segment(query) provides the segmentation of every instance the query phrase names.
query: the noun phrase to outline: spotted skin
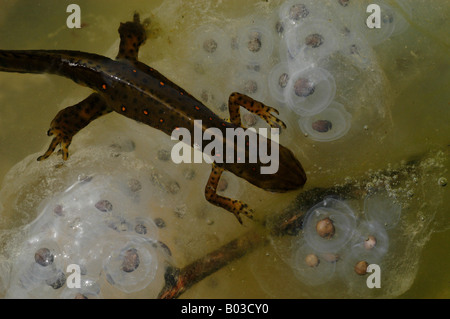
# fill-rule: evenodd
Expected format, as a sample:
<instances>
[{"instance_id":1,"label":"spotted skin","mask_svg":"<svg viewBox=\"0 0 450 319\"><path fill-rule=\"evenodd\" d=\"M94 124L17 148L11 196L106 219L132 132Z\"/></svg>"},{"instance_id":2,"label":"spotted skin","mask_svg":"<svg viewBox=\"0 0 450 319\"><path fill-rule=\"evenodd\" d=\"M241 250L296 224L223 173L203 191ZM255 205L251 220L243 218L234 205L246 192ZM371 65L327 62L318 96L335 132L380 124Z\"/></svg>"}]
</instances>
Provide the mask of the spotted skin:
<instances>
[{"instance_id":1,"label":"spotted skin","mask_svg":"<svg viewBox=\"0 0 450 319\"><path fill-rule=\"evenodd\" d=\"M194 133L194 120L202 120L202 132L209 128L219 128L225 137L226 130L242 127L240 112L240 106L261 117L272 127L286 128L285 124L271 113L279 114L277 110L247 96L236 92L231 94L228 101L230 116L230 122L223 120L193 96L151 67L146 65L138 60L139 47L146 41L145 22L141 23L137 13L131 22L121 23L119 28L120 40L119 51L115 61L103 56L84 52L61 50L0 50L0 71L26 73L49 73L66 77L81 85L91 88L94 92L84 100L77 104L64 109L57 114L51 123L48 135L54 137L48 149L38 160L46 159L60 146L63 159L67 161L69 154L68 148L74 136L92 121L113 111L162 131L169 135L180 127L188 129L192 137ZM306 181L306 175L300 163L289 149L279 145L279 170L273 174L263 174L259 171L265 164L259 161L255 163L214 163L205 191L205 198L211 203L230 211L242 224L241 214L252 219L253 211L243 202L218 195L216 191L222 172L226 170L260 188L275 192L283 192L301 188ZM229 141L223 138L223 150L227 149ZM247 149L245 155L249 156Z\"/></svg>"},{"instance_id":2,"label":"spotted skin","mask_svg":"<svg viewBox=\"0 0 450 319\"><path fill-rule=\"evenodd\" d=\"M137 61L139 48L146 40L146 34L145 27L146 21L141 25L140 20L139 14L135 13L132 22L120 23L119 32L120 37L119 52L116 59L126 59L132 61Z\"/></svg>"},{"instance_id":3,"label":"spotted skin","mask_svg":"<svg viewBox=\"0 0 450 319\"><path fill-rule=\"evenodd\" d=\"M61 145L61 152L64 160L68 160L68 148L71 143L73 136L95 119L112 111L103 99L98 93L92 93L89 97L75 105L67 107L59 112L51 122L51 126L46 135L51 136L55 135L47 151L42 156L38 157L38 161L44 160L50 156L58 145Z\"/></svg>"},{"instance_id":4,"label":"spotted skin","mask_svg":"<svg viewBox=\"0 0 450 319\"><path fill-rule=\"evenodd\" d=\"M239 214L242 214L251 219L253 218L253 210L248 207L248 205L238 200L234 200L217 194L217 189L222 173L225 170L214 163L212 165L212 171L209 177L207 184L205 188L205 198L211 203L215 205L223 208L231 212L236 217L238 221L242 224L242 220Z\"/></svg>"},{"instance_id":5,"label":"spotted skin","mask_svg":"<svg viewBox=\"0 0 450 319\"><path fill-rule=\"evenodd\" d=\"M38 161L44 160L50 156L58 145L60 145L62 156L64 160L68 160L68 148L74 135L91 122L101 116L109 113L113 111L103 99L101 95L97 93L93 93L87 98L74 106L70 106L60 111L51 122L47 135L51 136L55 135L47 151L42 156L38 157ZM124 59L132 61L137 61L140 46L145 42L146 37L144 28L140 21L139 14L134 14L133 22L121 23L119 29L120 38L119 51L116 60Z\"/></svg>"},{"instance_id":6,"label":"spotted skin","mask_svg":"<svg viewBox=\"0 0 450 319\"><path fill-rule=\"evenodd\" d=\"M247 110L257 115L267 122L272 128L286 128L285 123L270 113L275 113L279 116L279 112L276 109L266 105L243 94L237 92L233 92L229 97L229 102L228 102L230 117L230 121L238 127L242 127L240 111L240 107L243 107Z\"/></svg>"}]
</instances>

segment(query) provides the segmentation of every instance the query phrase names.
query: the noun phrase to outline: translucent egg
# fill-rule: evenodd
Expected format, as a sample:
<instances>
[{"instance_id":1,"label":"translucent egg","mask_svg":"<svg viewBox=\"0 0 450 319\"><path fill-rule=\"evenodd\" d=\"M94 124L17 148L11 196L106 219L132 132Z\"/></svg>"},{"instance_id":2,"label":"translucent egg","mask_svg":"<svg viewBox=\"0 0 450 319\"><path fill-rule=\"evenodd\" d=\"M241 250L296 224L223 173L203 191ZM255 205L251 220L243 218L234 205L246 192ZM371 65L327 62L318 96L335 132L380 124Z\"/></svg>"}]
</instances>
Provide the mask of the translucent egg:
<instances>
[{"instance_id":1,"label":"translucent egg","mask_svg":"<svg viewBox=\"0 0 450 319\"><path fill-rule=\"evenodd\" d=\"M302 131L311 139L317 141L331 141L336 140L347 134L351 126L351 115L347 112L342 104L333 101L327 108L318 114L307 117L303 117L299 119L299 124Z\"/></svg>"},{"instance_id":2,"label":"translucent egg","mask_svg":"<svg viewBox=\"0 0 450 319\"><path fill-rule=\"evenodd\" d=\"M336 26L326 21L322 20L314 19L305 24L300 25L293 27L286 32L285 39L287 46L290 55L300 62L309 61L317 61L321 58L325 57L334 51L338 49L338 44L342 35L337 30Z\"/></svg>"},{"instance_id":3,"label":"translucent egg","mask_svg":"<svg viewBox=\"0 0 450 319\"><path fill-rule=\"evenodd\" d=\"M242 114L242 119L241 117L242 123L242 125L245 127L254 127L260 121L260 117L258 115L248 112L244 113L246 114Z\"/></svg>"},{"instance_id":4,"label":"translucent egg","mask_svg":"<svg viewBox=\"0 0 450 319\"><path fill-rule=\"evenodd\" d=\"M48 294L55 294L65 283L66 278L64 273L65 267L65 262L63 252L57 242L43 236L32 236L24 245L21 249L21 254L16 261L12 271L12 279L10 288L7 297L10 298L38 298L48 292Z\"/></svg>"},{"instance_id":5,"label":"translucent egg","mask_svg":"<svg viewBox=\"0 0 450 319\"><path fill-rule=\"evenodd\" d=\"M363 260L369 260L369 259L373 262L379 262L381 259L387 252L389 248L389 239L388 235L384 226L376 222L371 222L363 221L358 227L356 231L356 235L351 248L352 252L357 255Z\"/></svg>"},{"instance_id":6,"label":"translucent egg","mask_svg":"<svg viewBox=\"0 0 450 319\"><path fill-rule=\"evenodd\" d=\"M84 227L88 228L92 225L102 224L105 216L109 216L112 211L122 210L123 205L132 200L127 198L117 187L116 183L109 177L91 176L88 181L84 181L76 182L51 202L53 206L45 209L55 209L54 201L59 205L60 218L56 220L64 230L69 232L70 236L83 237L85 233Z\"/></svg>"},{"instance_id":7,"label":"translucent egg","mask_svg":"<svg viewBox=\"0 0 450 319\"><path fill-rule=\"evenodd\" d=\"M380 28L370 28L366 25L369 14L364 11L366 10L359 10L353 19L351 29L361 33L371 45L378 45L389 38L402 32L408 28L408 24L405 18L398 12L388 5L382 2L376 2L380 7L381 11ZM402 3L404 8L408 8L406 4ZM406 11L410 13L409 9Z\"/></svg>"},{"instance_id":8,"label":"translucent egg","mask_svg":"<svg viewBox=\"0 0 450 319\"><path fill-rule=\"evenodd\" d=\"M276 35L279 37L274 37L275 45L278 41L278 39L283 37L285 30L285 22L280 19L278 12L274 12L276 13L270 15L268 23L269 29L271 31Z\"/></svg>"},{"instance_id":9,"label":"translucent egg","mask_svg":"<svg viewBox=\"0 0 450 319\"><path fill-rule=\"evenodd\" d=\"M217 188L217 192L219 195L231 198L234 198L238 196L242 190L239 178L236 178L236 176L228 172L224 172L221 177L218 184Z\"/></svg>"},{"instance_id":10,"label":"translucent egg","mask_svg":"<svg viewBox=\"0 0 450 319\"><path fill-rule=\"evenodd\" d=\"M81 276L80 284L80 288L74 287L65 287L60 296L61 299L98 299L102 298L100 285L93 279L85 276Z\"/></svg>"},{"instance_id":11,"label":"translucent egg","mask_svg":"<svg viewBox=\"0 0 450 319\"><path fill-rule=\"evenodd\" d=\"M290 71L289 64L285 62L282 62L275 65L270 72L268 78L268 84L271 96L276 100L280 102L285 102L285 92L290 76L289 77Z\"/></svg>"},{"instance_id":12,"label":"translucent egg","mask_svg":"<svg viewBox=\"0 0 450 319\"><path fill-rule=\"evenodd\" d=\"M279 15L280 21L285 25L283 26L288 28L294 25L301 24L306 21L311 17L311 11L312 7L308 1L296 0L291 0L283 3L280 7L279 11Z\"/></svg>"},{"instance_id":13,"label":"translucent egg","mask_svg":"<svg viewBox=\"0 0 450 319\"><path fill-rule=\"evenodd\" d=\"M125 139L123 140L119 139L119 140L109 145L110 152L111 156L116 157L120 156L123 153L129 153L134 151L136 147L135 143L133 140L129 139Z\"/></svg>"},{"instance_id":14,"label":"translucent egg","mask_svg":"<svg viewBox=\"0 0 450 319\"><path fill-rule=\"evenodd\" d=\"M358 227L355 238L351 250L363 259L369 259L375 262L379 262L384 255L388 252L389 246L389 237L384 226L376 222L371 222L363 221Z\"/></svg>"},{"instance_id":15,"label":"translucent egg","mask_svg":"<svg viewBox=\"0 0 450 319\"><path fill-rule=\"evenodd\" d=\"M231 49L230 44L230 40L226 33L220 28L214 25L205 25L196 29L193 33L195 35L195 39L193 40L194 52L193 57L201 63L211 64L215 64L224 62L230 57Z\"/></svg>"},{"instance_id":16,"label":"translucent egg","mask_svg":"<svg viewBox=\"0 0 450 319\"><path fill-rule=\"evenodd\" d=\"M367 40L362 37L358 34L350 34L346 39L341 42L340 48L340 52L352 62L352 64L361 69L365 69L373 63L374 59L374 54Z\"/></svg>"},{"instance_id":17,"label":"translucent egg","mask_svg":"<svg viewBox=\"0 0 450 319\"><path fill-rule=\"evenodd\" d=\"M44 209L44 213L49 212L53 212L52 217L52 228L55 232L55 236L62 238L67 238L76 244L82 246L88 243L97 242L95 239L118 227L118 223L124 219L121 215L132 207L136 207L135 198L129 195L128 184L115 181L108 177L94 176L87 182L78 182L69 187L66 191L52 199Z\"/></svg>"},{"instance_id":18,"label":"translucent egg","mask_svg":"<svg viewBox=\"0 0 450 319\"><path fill-rule=\"evenodd\" d=\"M326 198L325 200L317 204L310 209L305 216L303 231L305 240L309 247L320 253L335 253L340 251L349 241L352 237L356 227L356 220L353 212L349 206L343 202L332 198ZM325 220L329 220L332 224L332 232L321 234L319 229L320 223Z\"/></svg>"},{"instance_id":19,"label":"translucent egg","mask_svg":"<svg viewBox=\"0 0 450 319\"><path fill-rule=\"evenodd\" d=\"M130 224L130 231L144 238L148 238L157 239L158 237L158 227L155 222L151 219L146 217L135 217Z\"/></svg>"},{"instance_id":20,"label":"translucent egg","mask_svg":"<svg viewBox=\"0 0 450 319\"><path fill-rule=\"evenodd\" d=\"M158 259L157 247L145 240L136 236L123 236L112 239L109 245L110 253L106 258L104 262L104 268L108 282L124 292L129 293L139 291L150 285L160 288L163 278L156 277L158 270L161 266Z\"/></svg>"},{"instance_id":21,"label":"translucent egg","mask_svg":"<svg viewBox=\"0 0 450 319\"><path fill-rule=\"evenodd\" d=\"M322 284L330 280L333 276L335 272L336 264L335 262L329 262L302 240L298 239L293 249L293 254L292 261L290 264L294 272L295 277L307 285L314 286Z\"/></svg>"},{"instance_id":22,"label":"translucent egg","mask_svg":"<svg viewBox=\"0 0 450 319\"><path fill-rule=\"evenodd\" d=\"M402 209L401 204L397 202L394 198L390 197L386 191L380 191L369 195L365 198L364 205L364 210L366 218L369 222L377 222L382 225L387 229L390 229L395 227L399 221L401 214Z\"/></svg>"},{"instance_id":23,"label":"translucent egg","mask_svg":"<svg viewBox=\"0 0 450 319\"><path fill-rule=\"evenodd\" d=\"M305 69L301 69L292 74L286 89L285 97L288 105L294 112L302 116L311 116L321 112L330 104L334 97L336 92L336 85L333 77L327 70L317 67L312 67Z\"/></svg>"},{"instance_id":24,"label":"translucent egg","mask_svg":"<svg viewBox=\"0 0 450 319\"><path fill-rule=\"evenodd\" d=\"M196 98L202 102L208 107L212 109L216 113L222 115L226 115L228 109L227 102L227 98L222 90L220 90L218 86L213 86L209 84L203 83L198 87L193 90L193 94Z\"/></svg>"},{"instance_id":25,"label":"translucent egg","mask_svg":"<svg viewBox=\"0 0 450 319\"><path fill-rule=\"evenodd\" d=\"M261 73L249 70L244 67L237 75L230 84L231 85L230 90L238 92L247 95L259 101L264 101L267 94L266 83L266 79Z\"/></svg>"},{"instance_id":26,"label":"translucent egg","mask_svg":"<svg viewBox=\"0 0 450 319\"><path fill-rule=\"evenodd\" d=\"M149 282L156 283L160 291L164 268L157 263L166 263L170 254L169 248L158 240L158 227L149 215L148 198L154 195L147 189L148 185L128 174L118 175L94 175L80 178L64 191L46 200L38 209L41 213L34 221L25 227L26 239L17 258L13 262L14 271L8 293L8 297L40 298L45 297L58 298L96 298L100 296L100 283L104 281L101 277L105 272L108 279L117 288L125 292L137 291L149 286ZM66 269L67 265L78 265L83 285L80 289L68 288L63 291L67 278ZM156 297L157 293L152 291L151 296Z\"/></svg>"},{"instance_id":27,"label":"translucent egg","mask_svg":"<svg viewBox=\"0 0 450 319\"><path fill-rule=\"evenodd\" d=\"M69 263L77 265L80 267L80 271L82 275L87 275L95 279L100 279L103 264L103 260L104 256L108 253L104 248L104 243L100 237L100 243L91 242L91 246L87 244L82 246L77 247L75 252L73 248L67 247L70 245L64 245L68 248L65 251Z\"/></svg>"},{"instance_id":28,"label":"translucent egg","mask_svg":"<svg viewBox=\"0 0 450 319\"><path fill-rule=\"evenodd\" d=\"M73 237L58 236L58 240L63 249L67 265L68 264L75 264L79 266L83 275L88 275L94 278L99 278L102 270L102 263L104 256L109 252L105 249L106 237L109 233L113 233L114 231L108 228L105 224L91 225L89 227L85 224L81 224L77 227L83 228L83 236Z\"/></svg>"},{"instance_id":29,"label":"translucent egg","mask_svg":"<svg viewBox=\"0 0 450 319\"><path fill-rule=\"evenodd\" d=\"M255 24L249 25L238 31L239 32L238 39L238 49L240 56L245 62L250 63L263 63L268 60L271 55L273 51L274 41L274 32L268 29L262 24Z\"/></svg>"},{"instance_id":30,"label":"translucent egg","mask_svg":"<svg viewBox=\"0 0 450 319\"><path fill-rule=\"evenodd\" d=\"M383 264L379 257L375 254L366 254L357 248L352 248L347 251L342 256L336 266L336 274L338 274L346 284L348 290L351 290L358 295L363 295L367 293L368 286L366 280L370 272L368 268L369 265L376 265L383 269Z\"/></svg>"}]
</instances>

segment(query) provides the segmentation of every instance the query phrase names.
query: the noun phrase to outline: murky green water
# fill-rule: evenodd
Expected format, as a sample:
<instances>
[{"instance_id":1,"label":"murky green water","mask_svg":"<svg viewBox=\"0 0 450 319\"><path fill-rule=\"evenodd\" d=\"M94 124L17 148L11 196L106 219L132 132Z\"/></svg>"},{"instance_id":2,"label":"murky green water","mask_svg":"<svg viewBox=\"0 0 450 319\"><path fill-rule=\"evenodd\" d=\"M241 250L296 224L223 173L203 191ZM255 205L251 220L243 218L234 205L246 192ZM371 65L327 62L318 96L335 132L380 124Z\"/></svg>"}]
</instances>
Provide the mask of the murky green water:
<instances>
[{"instance_id":1,"label":"murky green water","mask_svg":"<svg viewBox=\"0 0 450 319\"><path fill-rule=\"evenodd\" d=\"M402 287L392 292L388 291L381 295L411 298L450 298L448 264L450 186L439 186L437 179L443 177L449 180L450 106L449 22L450 6L447 1L410 0L405 2L413 12L407 19L410 25L406 31L373 47L374 62L365 72L358 74L360 82L350 81L339 65L343 81L358 92L350 96L352 104L361 103L361 117L346 138L333 142L321 143L305 138L285 108L280 117L289 125L285 135L281 137L281 143L292 149L304 166L309 179L305 190L367 179L371 172L399 166L411 160L428 161L421 167L417 163L417 170L423 173L417 185L397 190L402 199L409 189L416 192L405 202L409 205L400 236L409 230L418 234L408 251L414 252L408 257L398 252L399 258L410 258L411 272L398 280ZM65 26L67 5L74 1L16 1L0 0L0 49L65 49L92 52L114 57L117 49L117 29L120 22L128 21L135 10L152 20L152 34L141 50L140 60L154 67L185 89L197 95L205 83L222 91L224 103L230 91L227 86L233 75L232 62L210 66L204 73L199 72L191 56L194 31L200 25L215 24L227 31L234 31L254 17L263 17L267 24L284 1L205 1L201 0L171 1L77 1L82 11L82 28L70 30ZM6 243L22 225L31 222L36 215L35 206L44 192L36 191L36 197L28 196L35 189L38 167L34 160L47 146L49 139L44 132L57 111L84 98L90 91L57 76L0 73L0 178L4 178L17 163L22 162L31 171L30 186L22 189L19 196L13 192L21 187L12 182L25 177L9 175L3 186L1 226L2 232L2 264L6 264L9 257ZM174 219L175 228L168 227L166 236L174 246L174 258L177 266L185 265L253 228L249 220L242 227L227 213L206 204L202 194L210 168L202 163L197 170L202 178L195 187L186 189L183 196L194 218ZM261 256L272 254L274 249L264 247L226 266L187 291L182 297L201 298L265 298L276 297L295 298L320 296L321 288L327 298L326 287L317 288L300 285L299 292L291 291L282 283L290 280L285 264L279 268L281 273L273 272L282 262L273 262L274 267L254 272L255 260L262 261ZM74 158L92 143L99 146L114 132L141 141L149 140L149 147L170 146L169 138L153 129L139 126L116 115L109 115L92 124L74 140L71 149ZM239 187L234 197L243 197L252 206L268 214L288 205L299 192L288 194L270 194L237 180ZM50 164L42 164L42 171L48 170L47 178L54 179ZM171 166L160 166L156 168L169 171L176 170ZM333 24L342 17L328 17ZM365 10L364 6L349 2L358 9ZM372 106L383 111L366 112ZM265 101L278 108L274 100ZM411 176L404 185L413 184ZM91 165L99 165L100 158ZM336 293L332 297L347 296ZM33 159L24 159L33 153ZM386 1L396 7L394 1ZM357 86L365 86L367 92ZM5 196L12 202L4 202Z\"/></svg>"}]
</instances>

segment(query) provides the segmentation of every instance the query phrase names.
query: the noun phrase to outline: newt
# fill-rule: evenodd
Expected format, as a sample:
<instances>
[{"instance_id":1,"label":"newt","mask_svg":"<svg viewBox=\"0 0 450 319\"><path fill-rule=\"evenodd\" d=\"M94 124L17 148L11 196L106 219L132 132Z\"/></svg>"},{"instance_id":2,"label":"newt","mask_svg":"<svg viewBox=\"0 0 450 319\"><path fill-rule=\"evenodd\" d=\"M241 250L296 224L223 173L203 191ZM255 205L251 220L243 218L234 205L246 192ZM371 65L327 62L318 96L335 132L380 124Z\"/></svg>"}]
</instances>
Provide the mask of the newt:
<instances>
[{"instance_id":1,"label":"newt","mask_svg":"<svg viewBox=\"0 0 450 319\"><path fill-rule=\"evenodd\" d=\"M115 60L96 54L77 51L61 50L0 50L0 71L26 73L47 73L66 77L81 85L91 88L94 92L85 99L60 111L51 122L47 135L54 136L47 150L37 161L47 159L59 145L63 160L67 160L69 155L68 149L73 137L82 129L96 119L113 111L162 131L169 135L176 129L182 127L188 129L193 135L194 127L194 120L202 120L202 132L210 128L219 128L225 134L226 128L242 128L240 109L242 107L264 119L270 126L286 128L285 124L271 113L279 114L277 110L238 92L231 93L228 100L230 121L222 119L197 99L153 68L139 61L138 56L139 48L147 41L145 23L141 23L139 14L135 13L132 21L120 24L118 31L120 36L119 51ZM240 163L212 162L212 170L205 188L205 197L207 201L231 212L242 224L241 214L253 219L253 211L248 205L241 201L218 195L216 191L222 172L226 170L262 189L274 192L284 192L301 188L306 183L306 175L300 163L289 149L279 144L279 156L278 171L273 174L261 174L260 168L265 165L260 161ZM230 143L225 138L222 143Z\"/></svg>"}]
</instances>

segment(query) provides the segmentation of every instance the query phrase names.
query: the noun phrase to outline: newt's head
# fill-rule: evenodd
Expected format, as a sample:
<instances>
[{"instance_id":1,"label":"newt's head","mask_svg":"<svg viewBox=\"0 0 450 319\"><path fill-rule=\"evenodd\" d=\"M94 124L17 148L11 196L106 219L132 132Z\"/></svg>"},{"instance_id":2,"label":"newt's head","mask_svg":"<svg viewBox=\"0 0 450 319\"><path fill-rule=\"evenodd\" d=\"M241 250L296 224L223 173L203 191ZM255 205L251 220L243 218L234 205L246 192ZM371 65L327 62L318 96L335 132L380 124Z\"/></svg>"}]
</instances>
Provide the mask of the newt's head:
<instances>
[{"instance_id":1,"label":"newt's head","mask_svg":"<svg viewBox=\"0 0 450 319\"><path fill-rule=\"evenodd\" d=\"M278 150L277 154L273 154L274 148L267 153L272 155L269 161L265 164L258 160L256 163L246 163L230 165L226 164L224 166L227 170L244 179L258 187L273 192L284 192L301 188L305 183L307 179L306 174L302 166L293 153L289 149L278 144Z\"/></svg>"},{"instance_id":2,"label":"newt's head","mask_svg":"<svg viewBox=\"0 0 450 319\"><path fill-rule=\"evenodd\" d=\"M294 155L291 150L279 144L279 158L277 171L272 174L268 174L260 175L261 183L262 183L261 187L266 190L274 192L284 192L301 188L305 184L307 179L306 174L301 164Z\"/></svg>"}]
</instances>

